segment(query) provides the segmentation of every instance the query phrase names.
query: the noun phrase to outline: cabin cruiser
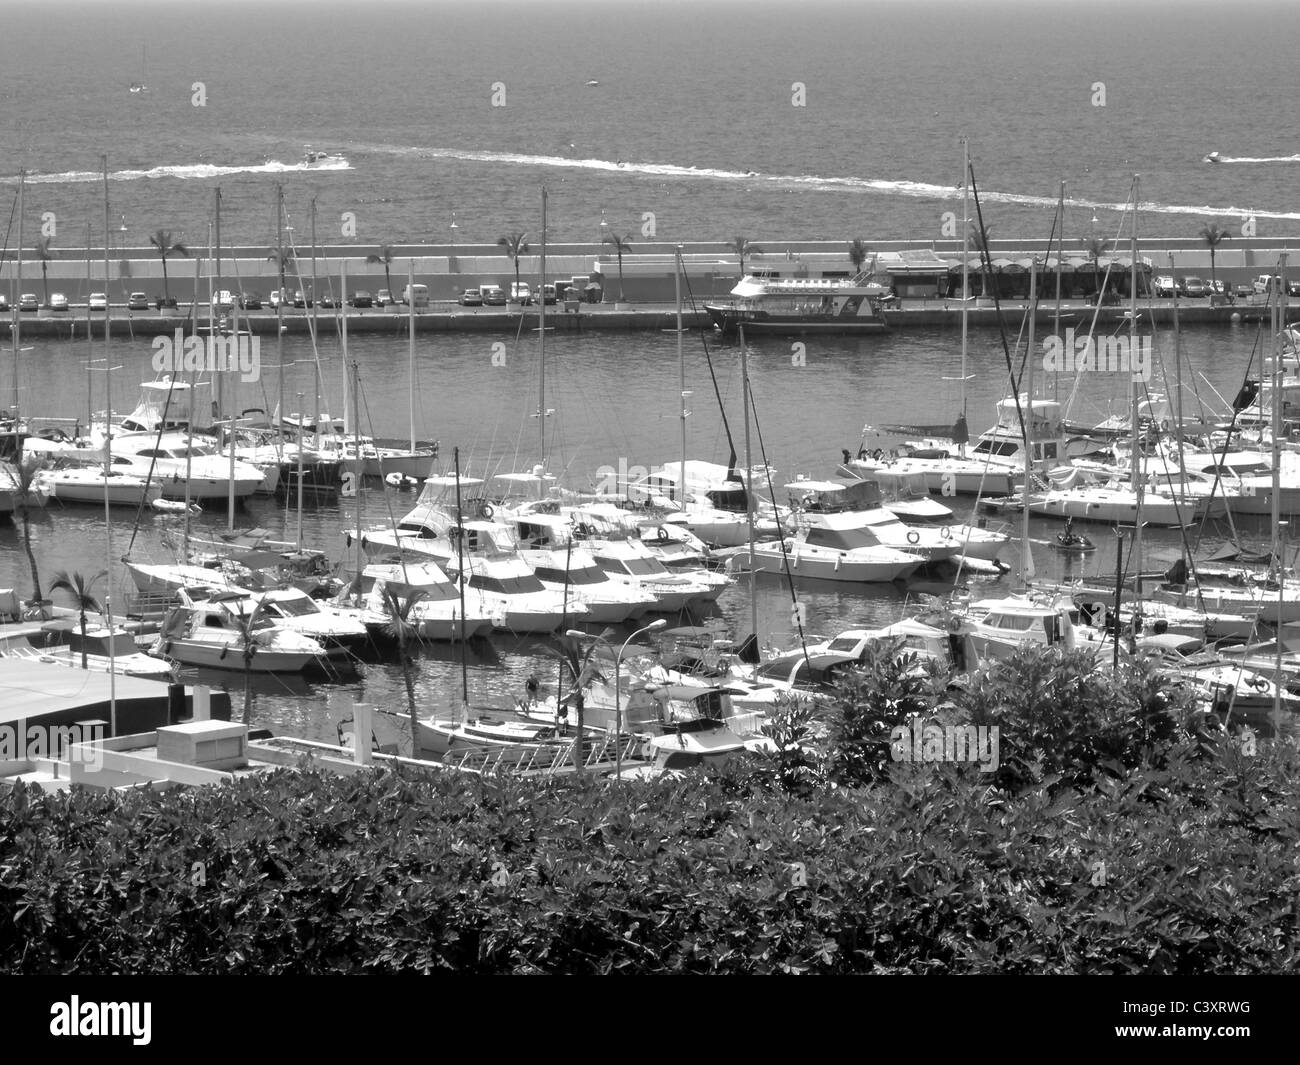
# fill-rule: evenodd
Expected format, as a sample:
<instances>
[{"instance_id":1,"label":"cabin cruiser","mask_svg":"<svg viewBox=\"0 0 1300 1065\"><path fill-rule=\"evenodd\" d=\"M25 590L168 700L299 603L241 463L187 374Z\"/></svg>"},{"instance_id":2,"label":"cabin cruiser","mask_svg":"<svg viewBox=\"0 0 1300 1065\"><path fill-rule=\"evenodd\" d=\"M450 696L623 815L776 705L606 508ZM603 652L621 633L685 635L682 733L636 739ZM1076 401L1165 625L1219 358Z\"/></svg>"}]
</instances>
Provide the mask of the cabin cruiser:
<instances>
[{"instance_id":1,"label":"cabin cruiser","mask_svg":"<svg viewBox=\"0 0 1300 1065\"><path fill-rule=\"evenodd\" d=\"M1018 398L1006 397L996 404L997 423L981 435L973 446L949 440L929 439L906 442L894 451L860 449L856 458L847 453L840 469L846 477L872 479L881 469L895 475L923 475L929 492L943 494L1010 495L1024 478L1025 462L1021 414L1028 418L1032 449L1030 469L1040 475L1065 460L1066 456L1092 447L1065 438L1059 402L1034 399L1022 393ZM965 418L958 423L962 430L953 434L964 440ZM864 436L877 430L867 425Z\"/></svg>"},{"instance_id":2,"label":"cabin cruiser","mask_svg":"<svg viewBox=\"0 0 1300 1065\"><path fill-rule=\"evenodd\" d=\"M48 492L48 496L66 504L86 504L102 507L106 500L112 506L140 507L161 498L163 488L155 481L148 481L145 477L111 470L107 472L100 466L57 466L44 470L38 475L40 483Z\"/></svg>"},{"instance_id":3,"label":"cabin cruiser","mask_svg":"<svg viewBox=\"0 0 1300 1065\"><path fill-rule=\"evenodd\" d=\"M159 636L150 649L151 653L189 667L250 671L260 673L300 673L311 668L324 668L327 662L327 650L321 643L284 627L249 603L245 592L225 592L194 601L185 597L165 615ZM241 624L248 624L249 639L246 644Z\"/></svg>"},{"instance_id":4,"label":"cabin cruiser","mask_svg":"<svg viewBox=\"0 0 1300 1065\"><path fill-rule=\"evenodd\" d=\"M401 602L417 592L419 596L408 611L407 619L422 640L453 641L488 635L494 627L505 628L505 614L499 604L489 604L478 591L464 589L464 611L461 610L461 589L433 562L403 562L399 560L373 563L363 567L360 581L356 586L357 601L351 610L376 635L386 632L391 621L384 592L387 587ZM341 602L352 602L350 584L336 602L340 609L348 610Z\"/></svg>"},{"instance_id":5,"label":"cabin cruiser","mask_svg":"<svg viewBox=\"0 0 1300 1065\"><path fill-rule=\"evenodd\" d=\"M1072 618L1073 604L1068 598L1023 595L975 602L968 606L964 620L957 617L950 629L964 636L971 651L979 663L987 663L1008 657L1022 644L1028 643L1047 648L1075 649L1081 643Z\"/></svg>"},{"instance_id":6,"label":"cabin cruiser","mask_svg":"<svg viewBox=\"0 0 1300 1065\"><path fill-rule=\"evenodd\" d=\"M629 495L670 508L672 516L705 543L715 547L734 547L747 543L750 537L750 516L748 512L754 477L768 477L772 471L766 467L744 471L704 461L688 460L685 464L685 489L682 485L682 463L669 463L654 469L646 478L629 487ZM782 515L774 511L770 503L757 494L754 499L753 534L757 539L780 536Z\"/></svg>"},{"instance_id":7,"label":"cabin cruiser","mask_svg":"<svg viewBox=\"0 0 1300 1065\"><path fill-rule=\"evenodd\" d=\"M174 673L174 666L141 652L132 633L116 626L111 633L102 623L87 628L84 638L78 628L67 631L67 641L61 644L12 648L7 655L67 666L71 668L83 668L83 649L86 669L102 673L113 672L118 675L170 681ZM38 638L32 635L29 642Z\"/></svg>"},{"instance_id":8,"label":"cabin cruiser","mask_svg":"<svg viewBox=\"0 0 1300 1065\"><path fill-rule=\"evenodd\" d=\"M760 572L854 583L885 583L907 578L931 559L925 555L884 546L857 521L837 522L832 515L817 514L806 517L794 537L755 545L752 551L753 569ZM750 552L740 548L730 559L728 565L738 571L750 567Z\"/></svg>"},{"instance_id":9,"label":"cabin cruiser","mask_svg":"<svg viewBox=\"0 0 1300 1065\"><path fill-rule=\"evenodd\" d=\"M705 303L705 309L717 328L726 336L742 328L752 335L857 334L883 333L889 329L880 311L882 301L890 297L889 288L871 280L869 270L853 278L777 278L746 275L732 290L730 303Z\"/></svg>"},{"instance_id":10,"label":"cabin cruiser","mask_svg":"<svg viewBox=\"0 0 1300 1065\"><path fill-rule=\"evenodd\" d=\"M722 575L669 569L639 540L622 540L603 538L580 539L579 543L588 550L599 567L615 581L634 587L654 597L657 602L656 610L674 613L683 610L704 606L715 601L731 582Z\"/></svg>"}]
</instances>

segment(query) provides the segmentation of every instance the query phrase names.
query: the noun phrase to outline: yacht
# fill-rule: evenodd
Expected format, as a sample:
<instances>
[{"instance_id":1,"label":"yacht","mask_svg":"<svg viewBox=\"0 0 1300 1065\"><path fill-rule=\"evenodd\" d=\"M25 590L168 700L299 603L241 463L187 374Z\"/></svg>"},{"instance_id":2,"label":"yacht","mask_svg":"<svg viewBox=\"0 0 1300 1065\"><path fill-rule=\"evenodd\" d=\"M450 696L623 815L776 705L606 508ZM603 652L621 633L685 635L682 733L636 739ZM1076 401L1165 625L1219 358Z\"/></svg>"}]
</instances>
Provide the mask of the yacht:
<instances>
[{"instance_id":1,"label":"yacht","mask_svg":"<svg viewBox=\"0 0 1300 1065\"><path fill-rule=\"evenodd\" d=\"M871 280L865 271L854 278L772 278L747 275L731 290L731 300L726 303L706 303L704 307L717 328L725 335L735 334L740 326L751 335L870 334L887 332L888 327L880 311L881 301L890 296L888 288Z\"/></svg>"},{"instance_id":2,"label":"yacht","mask_svg":"<svg viewBox=\"0 0 1300 1065\"><path fill-rule=\"evenodd\" d=\"M300 673L313 668L323 668L327 661L327 649L318 641L283 627L261 612L251 621L252 655L245 662L247 647L240 629L241 618L236 616L248 612L246 592L232 592L193 602L184 600L168 611L150 653L190 667L273 673Z\"/></svg>"},{"instance_id":3,"label":"yacht","mask_svg":"<svg viewBox=\"0 0 1300 1065\"><path fill-rule=\"evenodd\" d=\"M488 635L495 628L506 628L506 615L500 604L487 602L477 589L464 589L464 614L461 610L461 590L435 562L403 562L399 560L373 563L364 567L358 589L362 606L359 615L377 635L386 631L390 621L384 593L386 587L401 601L416 591L422 593L408 612L408 619L421 639L436 641L454 641Z\"/></svg>"}]
</instances>

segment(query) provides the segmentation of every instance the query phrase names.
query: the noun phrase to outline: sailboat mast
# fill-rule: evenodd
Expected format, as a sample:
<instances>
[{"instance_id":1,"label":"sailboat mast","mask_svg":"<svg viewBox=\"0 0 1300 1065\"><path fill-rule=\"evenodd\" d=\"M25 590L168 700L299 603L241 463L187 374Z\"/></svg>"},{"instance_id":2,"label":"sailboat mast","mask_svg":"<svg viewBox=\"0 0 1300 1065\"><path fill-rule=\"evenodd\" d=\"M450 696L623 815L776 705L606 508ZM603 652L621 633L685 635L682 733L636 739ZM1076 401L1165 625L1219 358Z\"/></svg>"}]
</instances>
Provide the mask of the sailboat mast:
<instances>
[{"instance_id":1,"label":"sailboat mast","mask_svg":"<svg viewBox=\"0 0 1300 1065\"><path fill-rule=\"evenodd\" d=\"M87 363L86 367L87 381L87 417L86 437L89 439L93 422L93 334L88 309L87 320ZM92 265L90 249L91 237L91 227L88 221L86 227L86 284L87 300L92 287Z\"/></svg>"},{"instance_id":2,"label":"sailboat mast","mask_svg":"<svg viewBox=\"0 0 1300 1065\"><path fill-rule=\"evenodd\" d=\"M13 412L14 432L18 433L19 409L19 359L21 347L20 340L22 316L20 306L22 283L23 245L23 226L25 178L25 169L19 169L18 212L17 232L18 246L16 259L15 286L12 304L14 308L13 323Z\"/></svg>"},{"instance_id":3,"label":"sailboat mast","mask_svg":"<svg viewBox=\"0 0 1300 1065\"><path fill-rule=\"evenodd\" d=\"M1055 281L1055 304L1053 332L1061 332L1061 323L1062 274L1064 250L1064 204L1066 185L1065 181L1061 181L1059 186L1058 209L1058 222L1057 261ZM1053 377L1054 391L1053 399L1059 402L1059 374Z\"/></svg>"},{"instance_id":4,"label":"sailboat mast","mask_svg":"<svg viewBox=\"0 0 1300 1065\"><path fill-rule=\"evenodd\" d=\"M107 478L111 471L112 418L111 403L111 356L109 351L110 337L110 302L108 297L109 279L109 240L110 210L108 190L108 172L107 155L101 157L102 167L104 210L104 283L105 290L104 335L106 396L106 429L105 462L106 493L107 491ZM106 595L111 593L111 569L106 578ZM106 533L111 542L111 526ZM108 504L106 494L106 518ZM17 394L15 400L17 405Z\"/></svg>"},{"instance_id":5,"label":"sailboat mast","mask_svg":"<svg viewBox=\"0 0 1300 1065\"><path fill-rule=\"evenodd\" d=\"M1274 371L1271 385L1272 397L1272 446L1271 505L1270 514L1273 532L1272 550L1278 581L1282 582L1284 561L1281 556L1280 498L1281 492L1280 450L1282 435L1282 395L1281 390L1283 379L1283 332L1286 328L1286 264L1287 256L1284 251L1279 258L1278 296L1276 300L1278 324L1274 331L1275 339Z\"/></svg>"},{"instance_id":6,"label":"sailboat mast","mask_svg":"<svg viewBox=\"0 0 1300 1065\"><path fill-rule=\"evenodd\" d=\"M1034 458L1034 415L1033 380L1037 287L1037 257L1031 258L1028 312L1027 357L1025 361L1026 373L1026 404L1023 412L1024 426L1024 483L1022 499L1022 516L1021 531L1022 553L1021 581L1027 588L1035 575L1033 566L1031 549L1029 496Z\"/></svg>"},{"instance_id":7,"label":"sailboat mast","mask_svg":"<svg viewBox=\"0 0 1300 1065\"><path fill-rule=\"evenodd\" d=\"M408 415L410 452L415 452L415 306L414 283L414 259L408 261L408 283L407 288L408 310Z\"/></svg>"},{"instance_id":8,"label":"sailboat mast","mask_svg":"<svg viewBox=\"0 0 1300 1065\"><path fill-rule=\"evenodd\" d=\"M967 413L968 318L969 296L969 233L970 229L969 206L970 174L969 147L968 138L962 137L963 157L963 183L962 282L961 349L961 394L962 400L961 411L964 418Z\"/></svg>"},{"instance_id":9,"label":"sailboat mast","mask_svg":"<svg viewBox=\"0 0 1300 1065\"><path fill-rule=\"evenodd\" d=\"M112 432L111 415L111 375L109 290L109 220L108 171L107 156L103 155L102 160L104 202L104 251L105 323L104 338L106 394L106 428L104 494L106 564L104 610L108 630L110 698L110 730L113 735L117 734L116 702L116 679L112 605L114 556L110 507L110 487Z\"/></svg>"},{"instance_id":10,"label":"sailboat mast","mask_svg":"<svg viewBox=\"0 0 1300 1065\"><path fill-rule=\"evenodd\" d=\"M283 436L285 392L283 345L284 260L283 235L283 185L277 184L276 189L277 279L280 283L280 288L276 302L276 348L278 387L276 421L274 428L278 456L283 466Z\"/></svg>"},{"instance_id":11,"label":"sailboat mast","mask_svg":"<svg viewBox=\"0 0 1300 1065\"><path fill-rule=\"evenodd\" d=\"M681 276L684 269L681 244L676 247L675 289L677 349L679 366L681 456L680 477L678 485L678 502L685 511L687 486L686 481L688 398L690 394L686 388L685 366L683 340L684 333L682 315Z\"/></svg>"},{"instance_id":12,"label":"sailboat mast","mask_svg":"<svg viewBox=\"0 0 1300 1065\"><path fill-rule=\"evenodd\" d=\"M356 528L355 539L357 551L356 558L356 578L358 592L360 588L363 568L362 511L362 497L359 483L356 494ZM354 360L351 367L353 416L354 424L354 449L359 457L361 453L359 403L359 370ZM346 361L347 354L345 346L344 355Z\"/></svg>"},{"instance_id":13,"label":"sailboat mast","mask_svg":"<svg viewBox=\"0 0 1300 1065\"><path fill-rule=\"evenodd\" d=\"M1139 406L1141 391L1141 382L1134 375L1131 384L1132 400L1131 407L1132 435L1131 480L1135 497L1135 523L1132 556L1135 560L1135 598L1140 601L1142 593L1141 569L1142 565L1142 530L1141 513L1143 497L1142 467L1140 441ZM1138 235L1139 175L1134 174L1133 183L1133 216L1131 246L1130 303L1130 366L1137 354L1138 336L1137 286L1138 272Z\"/></svg>"},{"instance_id":14,"label":"sailboat mast","mask_svg":"<svg viewBox=\"0 0 1300 1065\"><path fill-rule=\"evenodd\" d=\"M752 487L752 465L750 422L750 396L747 347L745 342L743 326L738 326L741 359L745 449L745 457L747 472L744 486L746 499L747 521L748 564L750 576L750 593L751 634L757 636L758 629L757 612L757 579L755 567L754 506Z\"/></svg>"},{"instance_id":15,"label":"sailboat mast","mask_svg":"<svg viewBox=\"0 0 1300 1065\"><path fill-rule=\"evenodd\" d=\"M459 460L459 446L454 448L454 469L456 481L457 534L457 547L458 569L457 579L461 618L461 635L460 658L462 686L462 709L466 718L468 714L468 697L466 629L465 622L465 590L467 578L464 566L464 533L461 491L461 478Z\"/></svg>"},{"instance_id":16,"label":"sailboat mast","mask_svg":"<svg viewBox=\"0 0 1300 1065\"><path fill-rule=\"evenodd\" d=\"M545 335L544 330L540 333L539 354L539 395L538 410L539 432L539 460L544 466L546 459L546 441L545 424L546 412L545 389ZM547 194L544 186L542 192L542 239L543 257L546 237L547 211ZM543 490L545 481L539 481L539 495ZM541 299L544 305L544 294Z\"/></svg>"}]
</instances>

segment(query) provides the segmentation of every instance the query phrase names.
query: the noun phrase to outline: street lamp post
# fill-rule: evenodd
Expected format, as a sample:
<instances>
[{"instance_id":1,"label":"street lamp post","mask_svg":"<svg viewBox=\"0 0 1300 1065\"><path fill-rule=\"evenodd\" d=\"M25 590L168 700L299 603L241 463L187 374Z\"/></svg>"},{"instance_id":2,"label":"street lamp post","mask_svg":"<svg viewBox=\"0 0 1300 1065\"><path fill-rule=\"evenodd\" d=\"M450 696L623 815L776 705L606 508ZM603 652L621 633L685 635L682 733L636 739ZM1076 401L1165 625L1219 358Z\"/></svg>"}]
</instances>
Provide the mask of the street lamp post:
<instances>
[{"instance_id":1,"label":"street lamp post","mask_svg":"<svg viewBox=\"0 0 1300 1065\"><path fill-rule=\"evenodd\" d=\"M614 688L616 719L615 723L616 741L616 779L621 778L621 725L622 727L620 677L622 656L628 645L640 635L666 627L667 620L660 618L632 633L624 642L615 656L615 683ZM566 634L575 638L589 638L602 642L612 653L612 647L603 636L590 634L583 631L570 629Z\"/></svg>"}]
</instances>

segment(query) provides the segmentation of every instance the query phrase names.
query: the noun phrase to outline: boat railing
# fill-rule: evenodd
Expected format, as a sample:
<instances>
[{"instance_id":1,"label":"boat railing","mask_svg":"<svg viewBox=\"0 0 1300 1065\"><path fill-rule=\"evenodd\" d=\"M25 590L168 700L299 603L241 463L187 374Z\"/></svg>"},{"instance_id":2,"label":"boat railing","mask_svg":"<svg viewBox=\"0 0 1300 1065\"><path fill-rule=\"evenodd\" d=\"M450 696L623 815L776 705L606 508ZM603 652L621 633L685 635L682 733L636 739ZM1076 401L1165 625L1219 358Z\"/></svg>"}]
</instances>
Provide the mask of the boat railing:
<instances>
[{"instance_id":1,"label":"boat railing","mask_svg":"<svg viewBox=\"0 0 1300 1065\"><path fill-rule=\"evenodd\" d=\"M573 764L576 738L564 744L529 744L470 747L460 751L453 751L444 756L443 764L487 774L504 772L518 774L528 773L551 774L568 771ZM619 739L607 734L584 737L582 764L588 768L615 763L620 754L625 761L633 759L641 742L636 737L625 735Z\"/></svg>"}]
</instances>

